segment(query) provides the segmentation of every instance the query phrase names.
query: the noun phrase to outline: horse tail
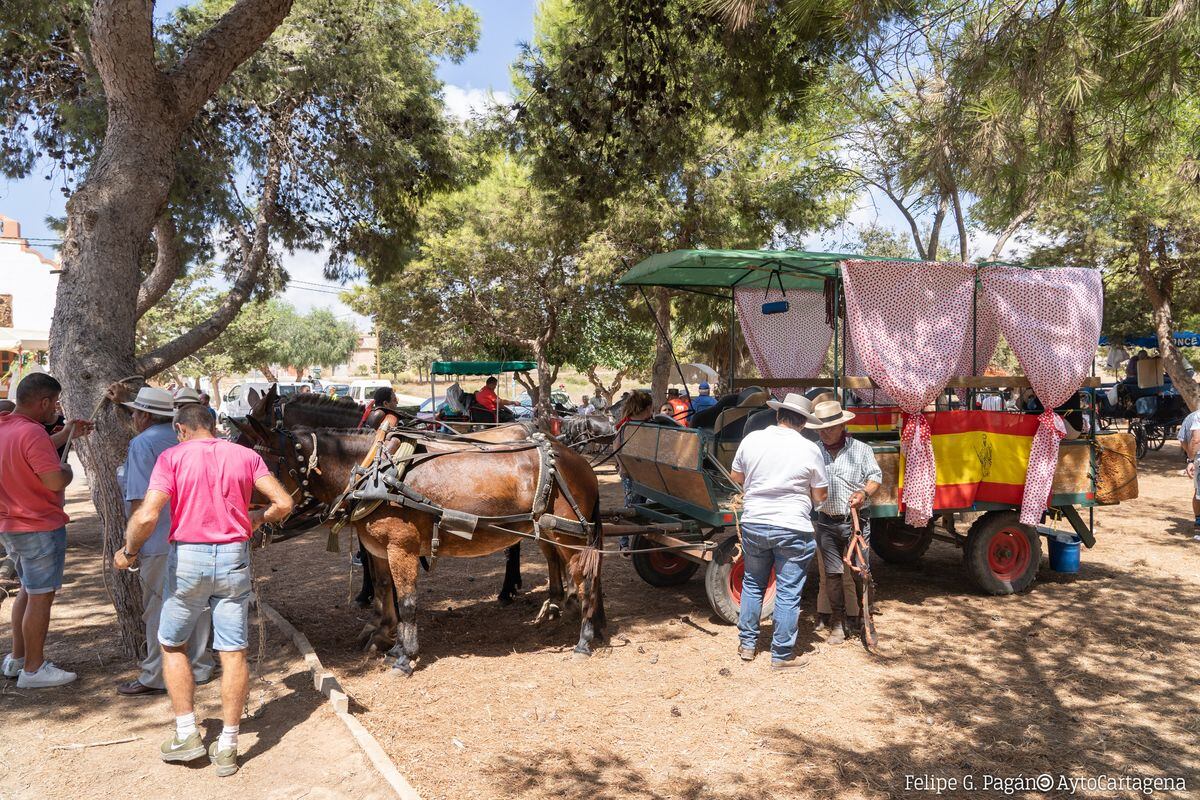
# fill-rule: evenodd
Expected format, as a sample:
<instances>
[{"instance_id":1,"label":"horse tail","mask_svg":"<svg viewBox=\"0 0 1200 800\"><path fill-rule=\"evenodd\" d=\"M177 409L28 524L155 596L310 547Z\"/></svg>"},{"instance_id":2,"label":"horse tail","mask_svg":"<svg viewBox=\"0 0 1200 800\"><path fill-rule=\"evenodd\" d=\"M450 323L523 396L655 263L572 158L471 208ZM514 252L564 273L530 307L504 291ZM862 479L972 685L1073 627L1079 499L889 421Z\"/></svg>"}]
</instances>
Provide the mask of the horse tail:
<instances>
[{"instance_id":1,"label":"horse tail","mask_svg":"<svg viewBox=\"0 0 1200 800\"><path fill-rule=\"evenodd\" d=\"M588 584L590 590L585 593L582 610L584 619L589 619L593 622L595 634L598 638L603 638L606 625L601 583L602 553L604 543L602 519L598 492L589 519L592 529L588 548L581 553L582 559L581 567L584 581Z\"/></svg>"}]
</instances>

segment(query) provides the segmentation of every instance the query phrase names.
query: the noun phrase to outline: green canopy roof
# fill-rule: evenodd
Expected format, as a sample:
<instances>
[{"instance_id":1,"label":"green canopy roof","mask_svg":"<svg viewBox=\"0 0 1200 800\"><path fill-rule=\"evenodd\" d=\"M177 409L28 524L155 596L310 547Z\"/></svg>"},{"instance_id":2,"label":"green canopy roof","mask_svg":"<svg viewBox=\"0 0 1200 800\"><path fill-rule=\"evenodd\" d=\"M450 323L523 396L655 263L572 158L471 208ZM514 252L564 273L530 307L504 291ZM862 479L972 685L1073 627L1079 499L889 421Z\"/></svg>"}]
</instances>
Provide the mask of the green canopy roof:
<instances>
[{"instance_id":1,"label":"green canopy roof","mask_svg":"<svg viewBox=\"0 0 1200 800\"><path fill-rule=\"evenodd\" d=\"M536 368L535 362L529 361L438 361L431 364L431 374L436 375L489 375L499 373L531 371Z\"/></svg>"},{"instance_id":2,"label":"green canopy roof","mask_svg":"<svg viewBox=\"0 0 1200 800\"><path fill-rule=\"evenodd\" d=\"M822 290L826 278L840 279L839 264L845 260L921 262L916 259L900 259L849 254L796 251L741 250L677 250L651 256L638 263L618 280L618 284L633 286L666 286L699 291L715 288L755 288L778 287L781 281L784 289ZM997 265L1005 262L985 262L979 267ZM1014 265L1029 269L1045 269L1037 266Z\"/></svg>"},{"instance_id":3,"label":"green canopy roof","mask_svg":"<svg viewBox=\"0 0 1200 800\"><path fill-rule=\"evenodd\" d=\"M898 260L846 254L793 251L722 250L677 250L648 257L636 265L617 282L622 285L672 286L685 289L709 287L766 288L768 281L775 287L782 281L783 288L820 290L826 278L839 278L838 264L847 259L870 260Z\"/></svg>"}]
</instances>

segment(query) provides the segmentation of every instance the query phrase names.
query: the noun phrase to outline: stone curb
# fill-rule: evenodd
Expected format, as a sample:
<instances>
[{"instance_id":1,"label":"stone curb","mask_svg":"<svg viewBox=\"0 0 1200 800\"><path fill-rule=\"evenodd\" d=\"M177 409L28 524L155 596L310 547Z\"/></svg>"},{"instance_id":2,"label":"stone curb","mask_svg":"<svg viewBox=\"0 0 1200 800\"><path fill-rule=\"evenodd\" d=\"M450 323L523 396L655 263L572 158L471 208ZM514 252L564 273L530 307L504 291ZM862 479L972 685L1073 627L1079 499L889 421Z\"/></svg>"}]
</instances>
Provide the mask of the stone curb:
<instances>
[{"instance_id":1,"label":"stone curb","mask_svg":"<svg viewBox=\"0 0 1200 800\"><path fill-rule=\"evenodd\" d=\"M277 628L290 638L304 660L312 675L314 688L327 698L334 711L376 769L402 800L420 800L420 795L398 770L379 743L349 711L349 698L333 673L324 668L307 638L267 603L260 600L258 606Z\"/></svg>"}]
</instances>

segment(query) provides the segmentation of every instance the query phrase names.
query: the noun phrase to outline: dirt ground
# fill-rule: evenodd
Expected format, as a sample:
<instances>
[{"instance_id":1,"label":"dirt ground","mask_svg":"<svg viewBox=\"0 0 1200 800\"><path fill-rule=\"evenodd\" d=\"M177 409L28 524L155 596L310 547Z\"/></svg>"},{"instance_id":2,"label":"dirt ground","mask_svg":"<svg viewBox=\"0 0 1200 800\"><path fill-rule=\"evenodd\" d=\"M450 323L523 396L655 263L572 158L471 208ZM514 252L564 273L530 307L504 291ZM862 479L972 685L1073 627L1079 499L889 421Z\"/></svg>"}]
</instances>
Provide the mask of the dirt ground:
<instances>
[{"instance_id":1,"label":"dirt ground","mask_svg":"<svg viewBox=\"0 0 1200 800\"><path fill-rule=\"evenodd\" d=\"M1141 497L1117 508L1097 510L1097 543L1074 578L1043 570L1032 590L1019 596L985 597L968 585L957 548L936 541L919 566L897 567L876 561L881 639L892 657L878 660L853 644L817 647L812 633L815 578L806 588L800 641L815 652L812 665L799 674L773 675L764 656L747 665L737 660L735 628L716 622L708 608L700 574L678 589L655 589L640 581L626 559L608 559L603 577L613 644L583 663L570 659L578 625L574 619L535 628L529 624L545 595L542 560L525 547L526 595L505 609L494 601L504 569L501 555L470 561L443 560L420 581L420 669L407 679L354 646L366 614L350 604L351 579L345 533L340 554L326 554L323 530L269 548L259 563L269 563L271 603L303 630L358 703L355 710L426 800L469 798L786 798L828 796L874 798L924 795L920 776L960 781L942 796L1072 797L1060 780L1120 776L1185 779L1189 794L1200 786L1200 668L1195 610L1200 603L1200 542L1195 542L1179 450L1173 442L1142 464ZM1056 782L1048 793L995 782L1045 774ZM1077 796L1143 796L1136 791L1084 785Z\"/></svg>"},{"instance_id":2,"label":"dirt ground","mask_svg":"<svg viewBox=\"0 0 1200 800\"><path fill-rule=\"evenodd\" d=\"M225 798L382 798L395 796L312 685L310 674L288 641L269 627L261 676L252 682L249 708L252 718L242 720L239 747L243 767L235 776L218 779L206 759L187 765L167 765L158 758L158 748L172 730L173 718L166 697L119 698L114 684L136 676L117 650L115 616L101 579L99 525L84 491L75 490L66 509L71 516L65 584L55 603L46 655L57 664L80 674L78 681L66 687L36 691L16 689L16 681L0 678L0 800L59 798L170 797ZM221 731L218 681L197 689L197 717L208 742ZM10 607L0 608L0 649L9 653ZM132 742L77 749L54 749L66 746L135 738ZM250 653L257 654L258 640L255 634Z\"/></svg>"}]
</instances>

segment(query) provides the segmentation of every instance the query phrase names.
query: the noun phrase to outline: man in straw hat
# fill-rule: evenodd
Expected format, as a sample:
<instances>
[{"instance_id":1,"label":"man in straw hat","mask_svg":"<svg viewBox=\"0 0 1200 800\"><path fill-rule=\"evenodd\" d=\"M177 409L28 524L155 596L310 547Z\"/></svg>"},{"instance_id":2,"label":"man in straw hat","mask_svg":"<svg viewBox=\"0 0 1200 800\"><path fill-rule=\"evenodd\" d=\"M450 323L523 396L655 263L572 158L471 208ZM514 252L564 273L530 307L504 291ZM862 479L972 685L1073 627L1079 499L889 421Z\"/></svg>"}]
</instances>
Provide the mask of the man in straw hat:
<instances>
[{"instance_id":1,"label":"man in straw hat","mask_svg":"<svg viewBox=\"0 0 1200 800\"><path fill-rule=\"evenodd\" d=\"M134 400L122 404L132 411L132 421L136 434L129 444L123 482L128 516L132 516L141 506L147 492L151 475L160 454L179 443L173 425L175 406L198 404L198 393L188 388L178 390L174 397L164 389L143 387ZM169 507L164 507L159 514L152 533L139 552L139 577L142 587L147 653L140 665L140 673L135 679L119 684L116 691L123 696L141 696L162 694L166 691L162 668L162 651L158 641L159 620L163 603L169 547L171 516ZM212 613L206 610L198 619L195 637L189 640L188 655L195 681L202 684L211 679L215 663L208 646Z\"/></svg>"},{"instance_id":2,"label":"man in straw hat","mask_svg":"<svg viewBox=\"0 0 1200 800\"><path fill-rule=\"evenodd\" d=\"M867 511L871 497L880 487L882 472L869 445L853 438L847 432L845 424L854 418L854 413L845 410L835 399L815 404L807 426L819 436L819 451L828 479L828 496L817 506L816 523L816 536L823 567L821 591L829 601L831 613L827 624L832 628L826 640L828 644L841 644L849 634L857 631L858 621L857 608L852 616L846 615L846 602L843 590L844 555L852 535L851 509L858 509L864 538L869 544L869 517ZM856 592L862 591L862 578L855 574Z\"/></svg>"},{"instance_id":3,"label":"man in straw hat","mask_svg":"<svg viewBox=\"0 0 1200 800\"><path fill-rule=\"evenodd\" d=\"M14 563L21 587L12 606L13 651L4 658L2 670L5 677L16 678L19 689L38 689L65 685L75 680L77 674L58 668L43 656L54 597L62 585L65 563L68 516L63 512L65 488L73 481L72 468L61 459L56 449L58 445L45 426L59 419L60 383L48 374L41 371L27 374L16 387L14 410L0 417L0 541ZM86 420L73 420L58 437L61 442L91 433L92 423Z\"/></svg>"},{"instance_id":4,"label":"man in straw hat","mask_svg":"<svg viewBox=\"0 0 1200 800\"><path fill-rule=\"evenodd\" d=\"M743 488L743 508L740 520L741 541L745 567L739 619L739 656L747 662L755 657L763 595L773 567L776 579L776 597L773 617L772 668L781 669L804 667L808 660L795 657L800 598L809 564L816 550L811 513L813 505L825 501L827 480L818 447L800 435L812 405L801 395L788 394L783 401L767 401L776 412L776 424L750 433L742 440L732 463L731 478Z\"/></svg>"}]
</instances>

